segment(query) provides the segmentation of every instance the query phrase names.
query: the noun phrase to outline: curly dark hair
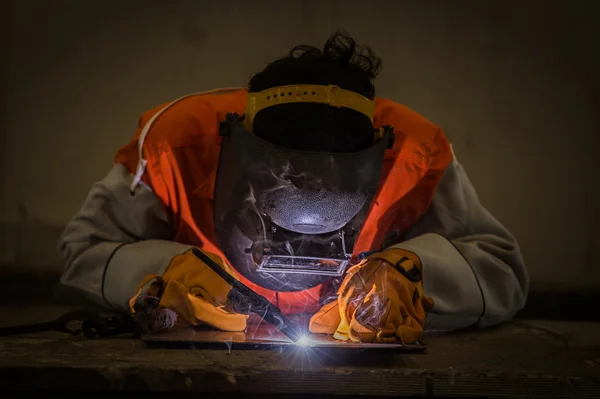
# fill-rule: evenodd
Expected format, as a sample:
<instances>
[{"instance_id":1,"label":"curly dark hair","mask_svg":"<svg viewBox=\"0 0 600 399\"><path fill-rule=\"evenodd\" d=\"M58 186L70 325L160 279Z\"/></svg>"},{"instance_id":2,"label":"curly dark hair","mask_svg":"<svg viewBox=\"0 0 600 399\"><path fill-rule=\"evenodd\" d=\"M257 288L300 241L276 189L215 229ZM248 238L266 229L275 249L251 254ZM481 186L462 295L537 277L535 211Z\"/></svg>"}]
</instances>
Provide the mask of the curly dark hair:
<instances>
[{"instance_id":1,"label":"curly dark hair","mask_svg":"<svg viewBox=\"0 0 600 399\"><path fill-rule=\"evenodd\" d=\"M271 63L262 71L253 76L248 84L250 92L257 92L273 87L294 84L336 85L340 87L363 95L371 99L375 99L375 89L373 82L382 67L382 62L369 47L357 45L353 38L343 31L338 31L328 38L322 50L308 45L297 45L286 56ZM367 148L372 144L373 134L373 126L366 116L350 109L332 107L325 104L300 103L302 104L283 104L264 109L256 115L253 130L256 135L276 145L299 150L333 152L356 152Z\"/></svg>"}]
</instances>

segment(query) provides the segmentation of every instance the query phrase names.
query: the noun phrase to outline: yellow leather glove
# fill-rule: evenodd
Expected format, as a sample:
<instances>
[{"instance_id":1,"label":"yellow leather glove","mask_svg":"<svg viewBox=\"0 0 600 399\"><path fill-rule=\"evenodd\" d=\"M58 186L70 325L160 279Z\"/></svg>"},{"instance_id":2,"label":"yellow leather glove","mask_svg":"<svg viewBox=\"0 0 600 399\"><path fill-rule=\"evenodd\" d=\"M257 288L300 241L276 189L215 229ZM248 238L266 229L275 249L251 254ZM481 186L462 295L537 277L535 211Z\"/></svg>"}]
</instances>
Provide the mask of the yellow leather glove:
<instances>
[{"instance_id":1,"label":"yellow leather glove","mask_svg":"<svg viewBox=\"0 0 600 399\"><path fill-rule=\"evenodd\" d=\"M141 284L135 297L130 300L130 311L135 314L136 310L136 304L140 304L140 297L158 297L158 309L170 309L176 313L178 321L182 321L190 325L198 325L204 323L225 331L244 331L249 316L237 313L232 309L227 296L232 287L199 259L190 250L173 258L162 276L152 275L147 276ZM211 253L203 252L234 277L236 277L236 272L226 265L220 257ZM148 329L155 330L160 328L153 327ZM161 327L168 328L168 324Z\"/></svg>"},{"instance_id":2,"label":"yellow leather glove","mask_svg":"<svg viewBox=\"0 0 600 399\"><path fill-rule=\"evenodd\" d=\"M367 342L390 343L394 342L413 343L421 338L426 314L433 306L433 299L424 296L422 284L422 268L419 258L412 252L400 249L389 249L373 254L349 269L338 291L338 299L325 305L310 319L309 328L310 333L332 334L336 339L357 342Z\"/></svg>"}]
</instances>

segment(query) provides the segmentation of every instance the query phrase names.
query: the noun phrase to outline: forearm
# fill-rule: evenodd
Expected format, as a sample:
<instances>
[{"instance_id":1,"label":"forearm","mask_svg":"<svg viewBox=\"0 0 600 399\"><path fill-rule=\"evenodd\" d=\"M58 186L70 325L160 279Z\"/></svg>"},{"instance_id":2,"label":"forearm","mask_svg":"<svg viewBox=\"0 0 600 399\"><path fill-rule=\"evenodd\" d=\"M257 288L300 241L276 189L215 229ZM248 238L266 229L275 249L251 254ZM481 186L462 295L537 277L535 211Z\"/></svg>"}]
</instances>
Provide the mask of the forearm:
<instances>
[{"instance_id":1,"label":"forearm","mask_svg":"<svg viewBox=\"0 0 600 399\"><path fill-rule=\"evenodd\" d=\"M434 308L430 311L426 320L425 329L431 329L452 330L475 324L483 314L483 298L478 280L469 264L452 243L439 234L428 233L394 246L392 248L401 248L415 253L421 261L423 269L423 287L426 296L431 297L434 301Z\"/></svg>"},{"instance_id":2,"label":"forearm","mask_svg":"<svg viewBox=\"0 0 600 399\"><path fill-rule=\"evenodd\" d=\"M143 278L149 274L162 274L172 257L185 251L191 246L171 241L172 233L168 217L158 200L147 186L139 185L133 195L128 191L132 177L122 165L116 165L103 180L94 185L80 210L68 224L59 240L59 252L65 264L64 272L61 278L61 283L101 306L124 310Z\"/></svg>"},{"instance_id":3,"label":"forearm","mask_svg":"<svg viewBox=\"0 0 600 399\"><path fill-rule=\"evenodd\" d=\"M102 242L94 245L79 249L79 255L69 262L61 278L61 284L73 290L86 298L103 307L119 310L127 310L129 300L135 293L140 283L146 276L151 274L162 275L173 257L186 251L191 246L171 241L161 240L145 240L128 243Z\"/></svg>"},{"instance_id":4,"label":"forearm","mask_svg":"<svg viewBox=\"0 0 600 399\"><path fill-rule=\"evenodd\" d=\"M407 236L407 240L394 246L414 252L421 259L425 294L433 298L435 304L427 319L426 328L432 329L451 330L476 325L484 327L508 320L524 306L528 292L529 280L518 244L507 229L503 226L480 204L473 188L461 166L454 161L444 177L429 211Z\"/></svg>"},{"instance_id":5,"label":"forearm","mask_svg":"<svg viewBox=\"0 0 600 399\"><path fill-rule=\"evenodd\" d=\"M525 278L519 279L508 265L519 263L519 259L512 260L503 260L481 249L487 245L475 239L450 240L438 234L428 233L394 246L408 250L418 255L423 265L424 294L434 299L434 307L427 317L426 329L452 330L475 325L483 327L493 325L510 319L524 306L527 292Z\"/></svg>"}]
</instances>

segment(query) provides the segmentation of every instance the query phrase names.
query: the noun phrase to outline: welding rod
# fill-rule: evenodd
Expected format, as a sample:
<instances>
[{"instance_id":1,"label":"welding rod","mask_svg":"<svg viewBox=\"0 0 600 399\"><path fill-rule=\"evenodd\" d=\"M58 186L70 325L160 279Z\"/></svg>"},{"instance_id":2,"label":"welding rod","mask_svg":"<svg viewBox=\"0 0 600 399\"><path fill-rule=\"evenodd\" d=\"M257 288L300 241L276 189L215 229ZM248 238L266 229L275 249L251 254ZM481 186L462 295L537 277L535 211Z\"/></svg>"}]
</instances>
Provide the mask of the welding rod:
<instances>
[{"instance_id":1,"label":"welding rod","mask_svg":"<svg viewBox=\"0 0 600 399\"><path fill-rule=\"evenodd\" d=\"M249 288L231 275L218 264L200 250L196 248L192 248L192 253L215 272L225 281L232 286L232 289L244 298L248 303L255 304L254 312L260 316L266 321L278 328L284 334L294 342L296 342L301 338L301 334L291 321L275 306L267 299Z\"/></svg>"}]
</instances>

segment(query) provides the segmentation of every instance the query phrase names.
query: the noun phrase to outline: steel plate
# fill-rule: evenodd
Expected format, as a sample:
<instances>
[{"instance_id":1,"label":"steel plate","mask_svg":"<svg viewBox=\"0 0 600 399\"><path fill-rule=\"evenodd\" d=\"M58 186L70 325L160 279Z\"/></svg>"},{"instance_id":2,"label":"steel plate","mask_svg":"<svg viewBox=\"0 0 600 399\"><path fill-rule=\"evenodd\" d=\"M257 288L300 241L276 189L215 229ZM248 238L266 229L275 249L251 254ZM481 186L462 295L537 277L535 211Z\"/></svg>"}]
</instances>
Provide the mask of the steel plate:
<instances>
[{"instance_id":1,"label":"steel plate","mask_svg":"<svg viewBox=\"0 0 600 399\"><path fill-rule=\"evenodd\" d=\"M409 344L394 343L390 344L370 343L357 343L338 340L329 335L314 334L306 333L307 339L299 343L294 343L273 326L265 322L249 323L245 332L226 332L214 329L177 326L166 332L144 334L141 339L149 347L192 347L198 349L280 349L304 347L310 348L332 350L342 349L347 350L373 350L391 352L421 353L425 351L426 347L423 343Z\"/></svg>"}]
</instances>

